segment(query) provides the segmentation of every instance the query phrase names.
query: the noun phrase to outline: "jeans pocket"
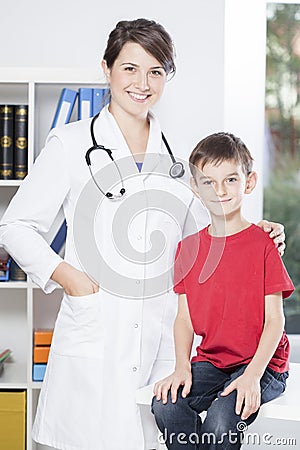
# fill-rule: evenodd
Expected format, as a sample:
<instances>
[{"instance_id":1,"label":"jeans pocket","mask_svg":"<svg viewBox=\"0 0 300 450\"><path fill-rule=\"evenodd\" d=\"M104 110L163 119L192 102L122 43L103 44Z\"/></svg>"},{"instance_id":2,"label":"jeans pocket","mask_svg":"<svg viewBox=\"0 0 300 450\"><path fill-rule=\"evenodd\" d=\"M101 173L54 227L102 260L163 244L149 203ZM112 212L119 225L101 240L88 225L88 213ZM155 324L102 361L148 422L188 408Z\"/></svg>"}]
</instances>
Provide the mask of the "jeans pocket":
<instances>
[{"instance_id":1,"label":"jeans pocket","mask_svg":"<svg viewBox=\"0 0 300 450\"><path fill-rule=\"evenodd\" d=\"M261 404L268 402L276 398L282 394L285 390L286 386L286 378L288 377L288 373L286 372L282 374L276 373L276 371L273 375L273 370L268 368L265 371L263 376L260 381L261 387Z\"/></svg>"}]
</instances>

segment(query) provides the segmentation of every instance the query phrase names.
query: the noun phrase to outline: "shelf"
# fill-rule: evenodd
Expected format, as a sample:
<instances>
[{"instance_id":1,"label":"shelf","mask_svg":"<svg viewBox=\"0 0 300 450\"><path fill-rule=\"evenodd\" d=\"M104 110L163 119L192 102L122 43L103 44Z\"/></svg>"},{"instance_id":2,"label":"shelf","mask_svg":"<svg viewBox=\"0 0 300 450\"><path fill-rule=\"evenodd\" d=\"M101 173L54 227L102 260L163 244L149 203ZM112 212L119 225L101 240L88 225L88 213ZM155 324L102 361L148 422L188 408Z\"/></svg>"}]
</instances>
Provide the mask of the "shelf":
<instances>
[{"instance_id":1,"label":"shelf","mask_svg":"<svg viewBox=\"0 0 300 450\"><path fill-rule=\"evenodd\" d=\"M4 282L0 282L0 289L26 289L28 286L29 288L29 283L24 281L2 281Z\"/></svg>"},{"instance_id":2,"label":"shelf","mask_svg":"<svg viewBox=\"0 0 300 450\"><path fill-rule=\"evenodd\" d=\"M16 187L20 186L23 180L0 180L0 186L3 186Z\"/></svg>"},{"instance_id":3,"label":"shelf","mask_svg":"<svg viewBox=\"0 0 300 450\"><path fill-rule=\"evenodd\" d=\"M63 83L68 84L94 84L92 83L101 84L106 84L106 81L100 68L90 68L86 69L80 68L49 68L29 67L25 68L9 67L1 67L1 74L0 83L30 83L28 82L51 84Z\"/></svg>"},{"instance_id":4,"label":"shelf","mask_svg":"<svg viewBox=\"0 0 300 450\"><path fill-rule=\"evenodd\" d=\"M27 389L26 374L26 363L7 362L5 363L3 372L0 378L0 389Z\"/></svg>"}]
</instances>

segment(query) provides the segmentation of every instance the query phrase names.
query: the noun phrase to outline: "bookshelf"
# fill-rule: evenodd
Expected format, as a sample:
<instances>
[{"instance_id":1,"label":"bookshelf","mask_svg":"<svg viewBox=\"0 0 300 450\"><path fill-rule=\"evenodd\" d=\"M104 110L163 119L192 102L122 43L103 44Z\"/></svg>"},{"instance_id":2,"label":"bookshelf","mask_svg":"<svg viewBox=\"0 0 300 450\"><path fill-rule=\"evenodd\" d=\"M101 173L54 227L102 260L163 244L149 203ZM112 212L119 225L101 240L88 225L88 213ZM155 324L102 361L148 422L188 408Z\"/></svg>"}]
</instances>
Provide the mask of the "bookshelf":
<instances>
[{"instance_id":1,"label":"bookshelf","mask_svg":"<svg viewBox=\"0 0 300 450\"><path fill-rule=\"evenodd\" d=\"M26 450L45 450L50 448L31 441L31 431L36 409L41 383L32 381L32 362L33 328L53 328L59 308L62 295L61 289L57 289L53 293L46 295L33 283L29 280L25 282L12 281L0 282L0 348L9 348L13 351L11 362L6 362L3 374L0 378L0 390L6 391L19 389L26 391ZM42 148L51 125L62 88L67 87L76 90L80 87L107 87L100 70L71 68L22 68L1 68L0 79L0 104L28 104L28 171ZM0 180L0 218L22 181L17 180ZM50 241L56 232L56 224L46 237ZM77 103L72 114L71 121L77 120Z\"/></svg>"}]
</instances>

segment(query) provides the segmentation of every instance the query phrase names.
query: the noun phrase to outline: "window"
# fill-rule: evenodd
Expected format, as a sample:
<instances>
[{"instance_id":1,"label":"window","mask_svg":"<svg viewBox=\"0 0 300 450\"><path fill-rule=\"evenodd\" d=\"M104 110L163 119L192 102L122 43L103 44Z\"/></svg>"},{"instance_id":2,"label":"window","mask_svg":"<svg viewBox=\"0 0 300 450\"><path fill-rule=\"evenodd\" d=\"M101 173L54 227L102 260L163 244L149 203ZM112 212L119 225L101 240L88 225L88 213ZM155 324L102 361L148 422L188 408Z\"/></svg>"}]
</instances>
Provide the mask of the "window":
<instances>
[{"instance_id":1,"label":"window","mask_svg":"<svg viewBox=\"0 0 300 450\"><path fill-rule=\"evenodd\" d=\"M299 101L300 93L300 4L274 3L267 3L267 45L266 78L266 146L264 168L264 217L285 224L287 239L287 248L283 259L296 288L295 293L284 304L286 319L286 332L300 334L300 105Z\"/></svg>"}]
</instances>

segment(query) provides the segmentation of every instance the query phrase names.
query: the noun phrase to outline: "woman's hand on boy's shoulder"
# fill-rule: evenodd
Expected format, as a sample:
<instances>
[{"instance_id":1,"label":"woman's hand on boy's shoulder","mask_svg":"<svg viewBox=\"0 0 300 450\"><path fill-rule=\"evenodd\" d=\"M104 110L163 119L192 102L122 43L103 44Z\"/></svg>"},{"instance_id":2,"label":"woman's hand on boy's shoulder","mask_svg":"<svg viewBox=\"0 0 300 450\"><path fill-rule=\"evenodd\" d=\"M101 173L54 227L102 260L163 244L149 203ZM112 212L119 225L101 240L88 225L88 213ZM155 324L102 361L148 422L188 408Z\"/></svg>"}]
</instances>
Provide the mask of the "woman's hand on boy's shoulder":
<instances>
[{"instance_id":1,"label":"woman's hand on boy's shoulder","mask_svg":"<svg viewBox=\"0 0 300 450\"><path fill-rule=\"evenodd\" d=\"M154 387L154 394L157 400L162 400L163 403L166 404L168 400L168 392L170 391L172 403L175 403L177 399L177 395L179 387L182 386L182 397L185 398L190 391L192 383L191 369L187 367L176 369L171 375L157 382Z\"/></svg>"},{"instance_id":2,"label":"woman's hand on boy's shoulder","mask_svg":"<svg viewBox=\"0 0 300 450\"><path fill-rule=\"evenodd\" d=\"M270 238L273 239L275 245L277 246L280 256L283 256L286 247L285 240L284 226L282 224L268 221L266 220L262 220L256 224L264 231L268 233L269 233Z\"/></svg>"}]
</instances>

